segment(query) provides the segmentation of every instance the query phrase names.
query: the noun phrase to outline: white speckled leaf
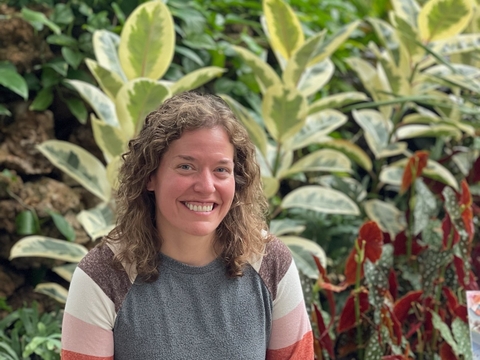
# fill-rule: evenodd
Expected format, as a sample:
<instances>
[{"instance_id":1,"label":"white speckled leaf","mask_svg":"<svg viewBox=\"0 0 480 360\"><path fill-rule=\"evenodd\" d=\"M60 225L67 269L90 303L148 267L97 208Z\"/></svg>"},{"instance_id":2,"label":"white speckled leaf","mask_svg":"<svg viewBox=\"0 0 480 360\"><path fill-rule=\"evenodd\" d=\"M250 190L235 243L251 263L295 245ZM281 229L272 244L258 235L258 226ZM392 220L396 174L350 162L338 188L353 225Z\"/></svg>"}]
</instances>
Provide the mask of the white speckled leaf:
<instances>
[{"instance_id":1,"label":"white speckled leaf","mask_svg":"<svg viewBox=\"0 0 480 360\"><path fill-rule=\"evenodd\" d=\"M21 257L41 257L65 261L68 262L78 262L87 254L88 250L82 245L63 240L56 239L37 235L25 237L16 242L10 251L10 259Z\"/></svg>"}]
</instances>

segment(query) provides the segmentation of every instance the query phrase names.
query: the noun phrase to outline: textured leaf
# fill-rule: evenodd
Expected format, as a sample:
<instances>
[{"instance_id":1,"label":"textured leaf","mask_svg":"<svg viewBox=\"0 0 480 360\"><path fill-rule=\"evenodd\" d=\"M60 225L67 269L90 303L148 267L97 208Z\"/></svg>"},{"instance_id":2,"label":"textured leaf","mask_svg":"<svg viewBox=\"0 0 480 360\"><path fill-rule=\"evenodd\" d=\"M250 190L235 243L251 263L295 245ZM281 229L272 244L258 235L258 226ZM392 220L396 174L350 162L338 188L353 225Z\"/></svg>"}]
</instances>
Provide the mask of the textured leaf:
<instances>
[{"instance_id":1,"label":"textured leaf","mask_svg":"<svg viewBox=\"0 0 480 360\"><path fill-rule=\"evenodd\" d=\"M463 321L459 318L455 318L452 323L451 328L452 326L452 332L456 341L457 345L457 349L459 354L463 355L465 360L472 360L473 358L472 353L472 349L470 341L470 332L468 324Z\"/></svg>"},{"instance_id":2,"label":"textured leaf","mask_svg":"<svg viewBox=\"0 0 480 360\"><path fill-rule=\"evenodd\" d=\"M392 238L406 228L405 217L404 213L397 209L394 205L381 201L382 200L372 199L374 200L369 200L364 203L364 208L369 218L377 223L383 231L389 233Z\"/></svg>"},{"instance_id":3,"label":"textured leaf","mask_svg":"<svg viewBox=\"0 0 480 360\"><path fill-rule=\"evenodd\" d=\"M65 304L67 299L68 293L68 292L65 288L60 285L56 283L40 283L42 284L38 284L35 288L35 292L43 294L48 296L63 304Z\"/></svg>"},{"instance_id":4,"label":"textured leaf","mask_svg":"<svg viewBox=\"0 0 480 360\"><path fill-rule=\"evenodd\" d=\"M382 45L388 50L391 57L398 65L400 56L399 51L401 51L400 46L400 40L394 28L389 24L385 21L380 19L368 17L367 20L373 27Z\"/></svg>"},{"instance_id":5,"label":"textured leaf","mask_svg":"<svg viewBox=\"0 0 480 360\"><path fill-rule=\"evenodd\" d=\"M324 61L316 63L312 66L308 67L301 77L298 84L298 88L305 97L313 95L319 91L330 80L334 73L335 69L333 62L329 59L325 59Z\"/></svg>"},{"instance_id":6,"label":"textured leaf","mask_svg":"<svg viewBox=\"0 0 480 360\"><path fill-rule=\"evenodd\" d=\"M65 80L76 89L81 96L93 109L99 118L105 122L105 123L115 127L119 126L119 124L115 110L114 102L97 87L85 82L77 80Z\"/></svg>"},{"instance_id":7,"label":"textured leaf","mask_svg":"<svg viewBox=\"0 0 480 360\"><path fill-rule=\"evenodd\" d=\"M106 94L110 99L114 100L118 92L124 83L121 77L116 73L101 66L95 61L90 59L85 60L87 66L101 88Z\"/></svg>"},{"instance_id":8,"label":"textured leaf","mask_svg":"<svg viewBox=\"0 0 480 360\"><path fill-rule=\"evenodd\" d=\"M279 52L283 58L287 60L291 57L296 49L303 45L304 41L304 36L299 19L297 17L289 5L285 2L281 0L263 0L263 11L265 16L270 44L273 50Z\"/></svg>"},{"instance_id":9,"label":"textured leaf","mask_svg":"<svg viewBox=\"0 0 480 360\"><path fill-rule=\"evenodd\" d=\"M463 53L472 51L480 49L480 34L477 33L473 34L461 34L438 41L432 44L432 50L440 55L447 56L455 54Z\"/></svg>"},{"instance_id":10,"label":"textured leaf","mask_svg":"<svg viewBox=\"0 0 480 360\"><path fill-rule=\"evenodd\" d=\"M473 10L473 3L469 0L429 0L423 7L420 12L418 19L418 23L419 31L422 41L427 42L440 40L454 36L462 32L468 24L472 16Z\"/></svg>"},{"instance_id":11,"label":"textured leaf","mask_svg":"<svg viewBox=\"0 0 480 360\"><path fill-rule=\"evenodd\" d=\"M281 81L276 73L269 64L261 59L253 53L246 49L238 46L233 46L233 48L242 59L244 64L251 68L258 82L263 93L272 86L281 86Z\"/></svg>"},{"instance_id":12,"label":"textured leaf","mask_svg":"<svg viewBox=\"0 0 480 360\"><path fill-rule=\"evenodd\" d=\"M146 116L152 111L158 108L166 98L170 97L170 90L163 85L155 81L145 78L140 78L128 82L120 89L115 100L116 109L122 131L126 139L132 138L142 127Z\"/></svg>"},{"instance_id":13,"label":"textured leaf","mask_svg":"<svg viewBox=\"0 0 480 360\"><path fill-rule=\"evenodd\" d=\"M108 201L111 195L111 190L106 178L106 171L104 166L95 156L78 146L68 142L56 140L48 140L37 146L41 153L51 161L53 165L57 167L66 173L78 182L89 191L98 197L103 200Z\"/></svg>"},{"instance_id":14,"label":"textured leaf","mask_svg":"<svg viewBox=\"0 0 480 360\"><path fill-rule=\"evenodd\" d=\"M367 193L364 187L360 182L353 178L333 175L323 175L309 180L312 182L310 183L317 183L325 187L332 188L339 191L343 193L356 202L360 203L367 197Z\"/></svg>"},{"instance_id":15,"label":"textured leaf","mask_svg":"<svg viewBox=\"0 0 480 360\"><path fill-rule=\"evenodd\" d=\"M301 232L305 230L305 226L300 221L287 218L282 219L274 219L270 221L270 232L278 237L282 235L293 235L291 234L297 235L301 233Z\"/></svg>"},{"instance_id":16,"label":"textured leaf","mask_svg":"<svg viewBox=\"0 0 480 360\"><path fill-rule=\"evenodd\" d=\"M411 61L420 62L425 55L425 49L421 45L421 41L418 34L417 29L412 27L407 21L399 17L394 16L393 20L395 21L396 25L396 29L401 45L406 49L408 54L410 55ZM405 74L406 76L410 76L410 70L409 73Z\"/></svg>"},{"instance_id":17,"label":"textured leaf","mask_svg":"<svg viewBox=\"0 0 480 360\"><path fill-rule=\"evenodd\" d=\"M0 85L1 85L9 89L19 95L24 99L28 99L28 87L26 82L24 78L20 75L19 75L14 67L12 68L4 66L0 66Z\"/></svg>"},{"instance_id":18,"label":"textured leaf","mask_svg":"<svg viewBox=\"0 0 480 360\"><path fill-rule=\"evenodd\" d=\"M334 172L345 172L349 173L352 171L350 161L343 153L329 149L325 149L321 150L318 150L302 157L288 169L279 175L282 178L290 176L297 173L313 171Z\"/></svg>"},{"instance_id":19,"label":"textured leaf","mask_svg":"<svg viewBox=\"0 0 480 360\"><path fill-rule=\"evenodd\" d=\"M364 169L371 172L372 167L372 163L369 157L362 148L355 144L350 141L342 139L332 139L318 144L320 147L325 148L333 149L341 152L347 156L351 160L355 162Z\"/></svg>"},{"instance_id":20,"label":"textured leaf","mask_svg":"<svg viewBox=\"0 0 480 360\"><path fill-rule=\"evenodd\" d=\"M421 176L423 169L426 167L429 155L427 151L421 150L416 152L409 158L404 170L404 172L402 177L402 181L400 189L400 193L404 193L414 182L417 178Z\"/></svg>"},{"instance_id":21,"label":"textured leaf","mask_svg":"<svg viewBox=\"0 0 480 360\"><path fill-rule=\"evenodd\" d=\"M99 147L101 149L107 164L115 157L120 155L124 153L126 149L127 145L127 139L124 138L120 128L109 126L111 125L106 124L98 119L92 114L91 117L91 123L95 142Z\"/></svg>"},{"instance_id":22,"label":"textured leaf","mask_svg":"<svg viewBox=\"0 0 480 360\"><path fill-rule=\"evenodd\" d=\"M86 255L88 251L84 246L70 242L37 235L38 236L29 236L21 239L15 243L10 252L10 259L21 257L41 257L65 261L68 262L78 262Z\"/></svg>"},{"instance_id":23,"label":"textured leaf","mask_svg":"<svg viewBox=\"0 0 480 360\"><path fill-rule=\"evenodd\" d=\"M445 322L443 322L441 318L436 312L432 311L431 312L432 318L432 322L435 329L437 329L440 333L443 339L449 344L456 356L459 354L457 344L453 337L451 332L448 326Z\"/></svg>"},{"instance_id":24,"label":"textured leaf","mask_svg":"<svg viewBox=\"0 0 480 360\"><path fill-rule=\"evenodd\" d=\"M392 4L396 15L403 19L410 24L413 28L417 28L417 21L420 10L420 7L416 0L392 0Z\"/></svg>"},{"instance_id":25,"label":"textured leaf","mask_svg":"<svg viewBox=\"0 0 480 360\"><path fill-rule=\"evenodd\" d=\"M337 109L350 104L358 102L366 101L369 99L367 95L361 92L343 92L343 93L331 95L320 99L311 104L310 105L308 111L309 115L316 113L322 110L329 109Z\"/></svg>"},{"instance_id":26,"label":"textured leaf","mask_svg":"<svg viewBox=\"0 0 480 360\"><path fill-rule=\"evenodd\" d=\"M294 208L299 208L312 210L324 213L352 215L359 215L359 210L356 204L349 198L342 193L332 189L325 188L318 186L304 186L294 190L285 196L281 205L283 209Z\"/></svg>"},{"instance_id":27,"label":"textured leaf","mask_svg":"<svg viewBox=\"0 0 480 360\"><path fill-rule=\"evenodd\" d=\"M290 249L295 260L295 262L299 270L312 279L318 279L319 274L313 256L314 254L319 259L322 266L326 267L327 260L325 252L318 244L310 240L296 236L280 236L279 239L285 243Z\"/></svg>"},{"instance_id":28,"label":"textured leaf","mask_svg":"<svg viewBox=\"0 0 480 360\"><path fill-rule=\"evenodd\" d=\"M105 203L101 203L95 207L88 210L83 210L77 215L77 219L81 224L85 230L92 240L99 238L108 234L113 228L115 224L115 216L112 208L109 204Z\"/></svg>"},{"instance_id":29,"label":"textured leaf","mask_svg":"<svg viewBox=\"0 0 480 360\"><path fill-rule=\"evenodd\" d=\"M126 82L127 78L122 68L118 54L118 49L120 42L120 37L116 34L106 30L96 30L93 35L93 46L96 59L101 67L106 69L116 74L121 78L122 82Z\"/></svg>"},{"instance_id":30,"label":"textured leaf","mask_svg":"<svg viewBox=\"0 0 480 360\"><path fill-rule=\"evenodd\" d=\"M276 177L282 172L290 167L293 161L293 152L285 149L283 146L279 148L273 144L267 143L267 155L263 156L258 150L257 153L257 160L259 164L261 170L262 176L267 177Z\"/></svg>"},{"instance_id":31,"label":"textured leaf","mask_svg":"<svg viewBox=\"0 0 480 360\"><path fill-rule=\"evenodd\" d=\"M404 174L404 168L403 168L399 166L389 166L382 168L382 169L379 176L380 181L383 183L400 187L402 182L403 172Z\"/></svg>"},{"instance_id":32,"label":"textured leaf","mask_svg":"<svg viewBox=\"0 0 480 360\"><path fill-rule=\"evenodd\" d=\"M437 207L436 199L432 192L428 188L419 178L415 182L415 195L414 220L414 226L413 231L414 235L417 235L425 229L432 217L436 213Z\"/></svg>"},{"instance_id":33,"label":"textured leaf","mask_svg":"<svg viewBox=\"0 0 480 360\"><path fill-rule=\"evenodd\" d=\"M170 88L172 95L191 90L201 86L205 84L211 80L222 75L226 70L219 67L211 66L198 69L186 75L175 82Z\"/></svg>"},{"instance_id":34,"label":"textured leaf","mask_svg":"<svg viewBox=\"0 0 480 360\"><path fill-rule=\"evenodd\" d=\"M145 77L155 80L159 79L164 75L170 64L174 54L175 38L174 24L170 12L165 4L160 1L149 1L137 7L125 22L121 35L121 39L118 52L122 67L128 79L133 79L141 77Z\"/></svg>"},{"instance_id":35,"label":"textured leaf","mask_svg":"<svg viewBox=\"0 0 480 360\"><path fill-rule=\"evenodd\" d=\"M306 100L295 88L283 87L270 87L264 95L262 106L262 112L265 125L272 136L277 142L284 142L288 137L293 135L301 129L305 123L307 111L307 104Z\"/></svg>"}]
</instances>

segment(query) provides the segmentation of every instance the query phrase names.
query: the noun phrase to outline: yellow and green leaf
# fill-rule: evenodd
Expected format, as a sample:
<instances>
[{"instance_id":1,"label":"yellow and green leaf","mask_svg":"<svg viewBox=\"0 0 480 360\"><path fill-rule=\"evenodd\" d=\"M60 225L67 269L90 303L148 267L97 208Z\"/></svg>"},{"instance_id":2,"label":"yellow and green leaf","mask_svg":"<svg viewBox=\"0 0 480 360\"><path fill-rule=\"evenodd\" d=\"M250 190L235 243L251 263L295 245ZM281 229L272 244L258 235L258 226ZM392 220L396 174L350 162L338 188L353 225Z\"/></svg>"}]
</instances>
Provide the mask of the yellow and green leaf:
<instances>
[{"instance_id":1,"label":"yellow and green leaf","mask_svg":"<svg viewBox=\"0 0 480 360\"><path fill-rule=\"evenodd\" d=\"M127 141L123 136L121 129L117 127L113 127L103 122L96 118L93 113L91 116L91 121L93 133L94 138L96 143L102 151L107 164L115 157L120 155L124 153L126 149Z\"/></svg>"},{"instance_id":2,"label":"yellow and green leaf","mask_svg":"<svg viewBox=\"0 0 480 360\"><path fill-rule=\"evenodd\" d=\"M368 172L372 170L372 162L370 158L362 148L355 144L350 141L342 139L333 139L328 141L318 143L319 146L323 148L327 148L336 150L345 154L348 158L356 163Z\"/></svg>"},{"instance_id":3,"label":"yellow and green leaf","mask_svg":"<svg viewBox=\"0 0 480 360\"><path fill-rule=\"evenodd\" d=\"M56 239L37 235L25 237L16 242L10 251L10 255L9 259L12 259L20 257L40 257L47 258L69 262L78 262L87 254L88 250L82 245L63 240Z\"/></svg>"},{"instance_id":4,"label":"yellow and green leaf","mask_svg":"<svg viewBox=\"0 0 480 360\"><path fill-rule=\"evenodd\" d=\"M392 238L406 228L405 214L397 208L392 204L376 199L365 201L364 205L364 209L369 219L375 221L379 226L382 231L389 233Z\"/></svg>"},{"instance_id":5,"label":"yellow and green leaf","mask_svg":"<svg viewBox=\"0 0 480 360\"><path fill-rule=\"evenodd\" d=\"M360 92L344 92L342 93L330 95L322 98L309 105L308 115L327 109L338 109L344 106L359 102L365 101L369 100L368 96L364 93Z\"/></svg>"},{"instance_id":6,"label":"yellow and green leaf","mask_svg":"<svg viewBox=\"0 0 480 360\"><path fill-rule=\"evenodd\" d=\"M303 95L303 96L307 97L316 93L330 80L334 73L335 69L333 62L328 58L321 62L316 63L306 69L303 73L300 79L298 84L298 88Z\"/></svg>"},{"instance_id":7,"label":"yellow and green leaf","mask_svg":"<svg viewBox=\"0 0 480 360\"><path fill-rule=\"evenodd\" d=\"M418 16L420 12L420 7L416 0L391 0L394 10L395 15L405 20L409 25L415 29L417 28Z\"/></svg>"},{"instance_id":8,"label":"yellow and green leaf","mask_svg":"<svg viewBox=\"0 0 480 360\"><path fill-rule=\"evenodd\" d=\"M118 35L107 30L96 30L93 35L93 46L96 59L99 65L104 68L116 74L121 78L122 82L127 81L127 78L122 68L118 54L118 49L120 42L120 38Z\"/></svg>"},{"instance_id":9,"label":"yellow and green leaf","mask_svg":"<svg viewBox=\"0 0 480 360\"><path fill-rule=\"evenodd\" d=\"M191 90L196 88L205 84L211 80L222 75L226 70L219 67L212 66L210 67L206 67L195 70L176 81L170 88L171 93L172 95Z\"/></svg>"},{"instance_id":10,"label":"yellow and green leaf","mask_svg":"<svg viewBox=\"0 0 480 360\"><path fill-rule=\"evenodd\" d=\"M106 94L110 99L114 100L119 90L124 83L121 78L118 74L107 69L101 66L95 61L90 59L85 60L87 66L101 88Z\"/></svg>"},{"instance_id":11,"label":"yellow and green leaf","mask_svg":"<svg viewBox=\"0 0 480 360\"><path fill-rule=\"evenodd\" d=\"M297 173L314 171L331 172L344 172L348 173L352 172L350 160L342 153L338 151L330 149L321 149L304 156L294 163L291 167L280 174L280 178L284 178L293 175Z\"/></svg>"}]
</instances>

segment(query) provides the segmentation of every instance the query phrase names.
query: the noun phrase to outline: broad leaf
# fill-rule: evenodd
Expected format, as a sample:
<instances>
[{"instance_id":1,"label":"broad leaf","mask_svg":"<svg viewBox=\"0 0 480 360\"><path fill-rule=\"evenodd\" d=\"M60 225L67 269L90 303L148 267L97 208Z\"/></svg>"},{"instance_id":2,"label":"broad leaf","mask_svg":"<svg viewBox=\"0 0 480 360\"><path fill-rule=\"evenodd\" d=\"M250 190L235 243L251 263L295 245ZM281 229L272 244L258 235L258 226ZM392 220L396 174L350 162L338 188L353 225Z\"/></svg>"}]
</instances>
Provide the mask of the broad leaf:
<instances>
[{"instance_id":1,"label":"broad leaf","mask_svg":"<svg viewBox=\"0 0 480 360\"><path fill-rule=\"evenodd\" d=\"M196 88L205 84L211 80L222 75L226 70L219 67L211 66L212 67L207 67L196 70L190 73L176 81L170 88L172 95L191 90Z\"/></svg>"},{"instance_id":2,"label":"broad leaf","mask_svg":"<svg viewBox=\"0 0 480 360\"><path fill-rule=\"evenodd\" d=\"M27 84L25 80L21 75L17 73L15 67L0 66L0 85L5 87L19 95L24 99L28 99L28 88Z\"/></svg>"},{"instance_id":3,"label":"broad leaf","mask_svg":"<svg viewBox=\"0 0 480 360\"><path fill-rule=\"evenodd\" d=\"M474 34L461 34L445 39L436 42L432 44L432 50L441 55L446 56L478 50L480 47L480 34L476 33Z\"/></svg>"},{"instance_id":4,"label":"broad leaf","mask_svg":"<svg viewBox=\"0 0 480 360\"><path fill-rule=\"evenodd\" d=\"M302 273L312 279L318 279L318 270L312 255L315 255L320 261L323 267L326 267L327 261L325 251L316 243L310 240L296 236L281 236L278 238L287 245L291 251L297 267Z\"/></svg>"},{"instance_id":5,"label":"broad leaf","mask_svg":"<svg viewBox=\"0 0 480 360\"><path fill-rule=\"evenodd\" d=\"M414 153L411 157L409 157L408 161L404 169L404 172L402 176L402 180L400 189L400 193L404 193L415 181L416 179L420 177L424 168L426 167L429 155L427 151L423 150L419 150Z\"/></svg>"},{"instance_id":6,"label":"broad leaf","mask_svg":"<svg viewBox=\"0 0 480 360\"><path fill-rule=\"evenodd\" d=\"M289 5L285 2L281 0L263 0L263 11L265 16L270 44L273 50L281 54L281 56L287 60L291 57L296 49L303 45L304 41L304 36L299 19L297 17Z\"/></svg>"},{"instance_id":7,"label":"broad leaf","mask_svg":"<svg viewBox=\"0 0 480 360\"><path fill-rule=\"evenodd\" d=\"M11 116L11 113L4 105L0 104L0 115L4 115Z\"/></svg>"},{"instance_id":8,"label":"broad leaf","mask_svg":"<svg viewBox=\"0 0 480 360\"><path fill-rule=\"evenodd\" d=\"M415 194L414 221L413 234L417 235L425 229L433 216L436 214L437 206L436 198L433 194L424 183L424 182L419 179L415 180Z\"/></svg>"},{"instance_id":9,"label":"broad leaf","mask_svg":"<svg viewBox=\"0 0 480 360\"><path fill-rule=\"evenodd\" d=\"M408 23L409 23L412 28L417 28L417 22L418 16L420 12L420 7L416 0L392 0L392 4L396 15L403 19Z\"/></svg>"},{"instance_id":10,"label":"broad leaf","mask_svg":"<svg viewBox=\"0 0 480 360\"><path fill-rule=\"evenodd\" d=\"M107 164L114 158L124 153L126 149L127 141L124 137L122 132L120 128L111 126L103 122L98 119L92 113L91 118L91 123L95 142L99 147L101 149Z\"/></svg>"},{"instance_id":11,"label":"broad leaf","mask_svg":"<svg viewBox=\"0 0 480 360\"><path fill-rule=\"evenodd\" d=\"M43 236L29 236L19 240L19 241L15 243L10 252L10 259L21 257L41 257L65 261L68 262L78 262L86 255L88 251L84 246L63 240L55 239Z\"/></svg>"},{"instance_id":12,"label":"broad leaf","mask_svg":"<svg viewBox=\"0 0 480 360\"><path fill-rule=\"evenodd\" d=\"M92 240L99 238L108 234L112 230L114 226L115 218L114 212L112 208L109 204L105 203L101 203L95 207L88 210L84 210L80 212L77 216L77 220L81 223L85 230Z\"/></svg>"},{"instance_id":13,"label":"broad leaf","mask_svg":"<svg viewBox=\"0 0 480 360\"><path fill-rule=\"evenodd\" d=\"M296 162L287 170L281 173L278 177L284 178L300 172L318 171L329 172L345 172L349 173L352 171L350 161L343 153L329 149L321 149L313 152L301 158Z\"/></svg>"},{"instance_id":14,"label":"broad leaf","mask_svg":"<svg viewBox=\"0 0 480 360\"><path fill-rule=\"evenodd\" d=\"M35 98L29 107L29 110L36 111L43 111L47 109L51 104L53 101L54 96L51 87L44 87L44 88L40 90Z\"/></svg>"},{"instance_id":15,"label":"broad leaf","mask_svg":"<svg viewBox=\"0 0 480 360\"><path fill-rule=\"evenodd\" d=\"M359 215L360 213L356 204L349 198L339 191L318 186L304 186L294 190L285 196L281 205L283 209L294 208L298 208L307 209L323 213L351 215Z\"/></svg>"},{"instance_id":16,"label":"broad leaf","mask_svg":"<svg viewBox=\"0 0 480 360\"><path fill-rule=\"evenodd\" d=\"M269 199L276 195L279 189L280 184L278 179L275 178L262 176L262 179L263 191L266 198Z\"/></svg>"},{"instance_id":17,"label":"broad leaf","mask_svg":"<svg viewBox=\"0 0 480 360\"><path fill-rule=\"evenodd\" d=\"M430 311L430 312L432 316L432 323L435 329L437 329L440 333L442 338L449 344L456 356L458 356L458 349L457 344L453 337L449 327L441 318L435 311Z\"/></svg>"},{"instance_id":18,"label":"broad leaf","mask_svg":"<svg viewBox=\"0 0 480 360\"><path fill-rule=\"evenodd\" d=\"M301 232L305 230L305 225L301 221L289 219L288 217L283 219L274 219L270 221L270 227L269 231L276 236L287 235L293 235L291 234L297 235L301 233Z\"/></svg>"},{"instance_id":19,"label":"broad leaf","mask_svg":"<svg viewBox=\"0 0 480 360\"><path fill-rule=\"evenodd\" d=\"M397 234L404 230L406 226L404 213L399 210L392 204L381 201L382 200L372 199L374 200L369 200L364 203L364 208L369 218L377 223L383 231L389 233L392 238Z\"/></svg>"},{"instance_id":20,"label":"broad leaf","mask_svg":"<svg viewBox=\"0 0 480 360\"><path fill-rule=\"evenodd\" d=\"M118 54L118 49L120 42L120 37L116 34L106 30L96 30L93 35L93 46L96 59L99 65L100 66L116 74L121 78L123 82L127 82L127 78L122 68Z\"/></svg>"},{"instance_id":21,"label":"broad leaf","mask_svg":"<svg viewBox=\"0 0 480 360\"><path fill-rule=\"evenodd\" d=\"M301 77L298 84L298 88L305 97L307 97L316 93L330 80L334 73L335 69L333 62L329 59L325 59L324 61L316 63L312 66L308 67Z\"/></svg>"},{"instance_id":22,"label":"broad leaf","mask_svg":"<svg viewBox=\"0 0 480 360\"><path fill-rule=\"evenodd\" d=\"M452 137L458 141L462 136L461 132L457 127L445 124L435 124L427 125L414 124L410 125L401 126L396 132L395 137L400 140L412 138L423 137Z\"/></svg>"},{"instance_id":23,"label":"broad leaf","mask_svg":"<svg viewBox=\"0 0 480 360\"><path fill-rule=\"evenodd\" d=\"M325 109L337 109L342 107L348 105L359 102L367 101L369 98L365 93L359 92L343 92L345 93L336 94L321 98L313 103L309 105L308 114L310 115Z\"/></svg>"},{"instance_id":24,"label":"broad leaf","mask_svg":"<svg viewBox=\"0 0 480 360\"><path fill-rule=\"evenodd\" d=\"M52 162L52 164L60 169L77 181L89 191L104 201L109 201L111 194L111 189L106 177L106 171L104 166L95 156L78 146L68 142L56 140L48 140L37 146L40 152Z\"/></svg>"},{"instance_id":25,"label":"broad leaf","mask_svg":"<svg viewBox=\"0 0 480 360\"><path fill-rule=\"evenodd\" d=\"M67 299L68 293L68 292L65 288L60 285L56 283L40 283L42 284L38 284L35 288L35 292L43 294L49 296L54 299L60 303L65 304Z\"/></svg>"},{"instance_id":26,"label":"broad leaf","mask_svg":"<svg viewBox=\"0 0 480 360\"><path fill-rule=\"evenodd\" d=\"M340 139L333 139L322 142L318 144L319 147L333 149L343 153L351 160L355 162L364 169L368 171L372 171L372 162L370 158L366 152L362 148L348 140Z\"/></svg>"},{"instance_id":27,"label":"broad leaf","mask_svg":"<svg viewBox=\"0 0 480 360\"><path fill-rule=\"evenodd\" d=\"M114 100L118 92L124 83L121 77L116 73L101 66L95 61L90 59L85 60L87 66L101 88L107 95L110 99Z\"/></svg>"},{"instance_id":28,"label":"broad leaf","mask_svg":"<svg viewBox=\"0 0 480 360\"><path fill-rule=\"evenodd\" d=\"M155 80L159 79L164 75L170 64L174 54L175 38L174 24L170 12L165 4L160 1L149 1L137 7L129 17L125 23L121 35L121 39L118 51L121 65L128 79L133 79L141 77L145 77Z\"/></svg>"}]
</instances>

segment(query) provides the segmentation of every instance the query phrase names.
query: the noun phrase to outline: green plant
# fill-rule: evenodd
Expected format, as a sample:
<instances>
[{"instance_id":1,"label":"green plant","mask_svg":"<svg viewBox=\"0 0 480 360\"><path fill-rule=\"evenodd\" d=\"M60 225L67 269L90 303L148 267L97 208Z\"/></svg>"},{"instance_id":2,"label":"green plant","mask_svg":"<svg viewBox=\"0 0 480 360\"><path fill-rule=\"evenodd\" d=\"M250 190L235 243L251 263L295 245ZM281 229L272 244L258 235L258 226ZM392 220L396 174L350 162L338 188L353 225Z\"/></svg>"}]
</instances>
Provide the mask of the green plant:
<instances>
[{"instance_id":1,"label":"green plant","mask_svg":"<svg viewBox=\"0 0 480 360\"><path fill-rule=\"evenodd\" d=\"M0 321L0 358L7 360L40 359L51 360L60 359L60 353L61 345L60 340L61 312L39 314L37 304L33 302L32 307L25 307L12 312Z\"/></svg>"}]
</instances>

